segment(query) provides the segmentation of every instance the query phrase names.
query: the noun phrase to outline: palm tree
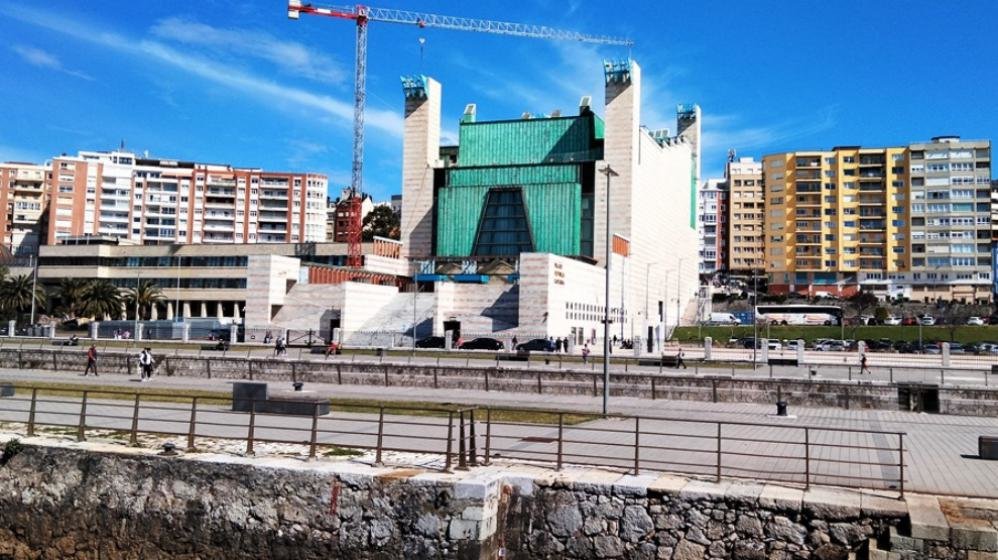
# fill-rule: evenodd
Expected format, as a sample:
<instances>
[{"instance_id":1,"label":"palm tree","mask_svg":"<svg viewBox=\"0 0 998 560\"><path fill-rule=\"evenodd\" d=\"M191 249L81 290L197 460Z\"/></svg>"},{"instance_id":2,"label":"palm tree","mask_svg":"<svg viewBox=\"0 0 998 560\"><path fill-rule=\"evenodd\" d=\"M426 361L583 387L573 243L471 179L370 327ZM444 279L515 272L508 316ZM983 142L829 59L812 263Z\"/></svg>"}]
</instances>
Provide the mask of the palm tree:
<instances>
[{"instance_id":1,"label":"palm tree","mask_svg":"<svg viewBox=\"0 0 998 560\"><path fill-rule=\"evenodd\" d=\"M100 279L88 282L82 294L79 308L81 313L97 320L101 320L106 317L116 317L121 315L123 299L120 290L108 280Z\"/></svg>"},{"instance_id":2,"label":"palm tree","mask_svg":"<svg viewBox=\"0 0 998 560\"><path fill-rule=\"evenodd\" d=\"M84 297L87 291L90 282L80 278L63 278L55 288L53 296L59 302L62 312L69 318L74 318L81 314L85 302Z\"/></svg>"},{"instance_id":3,"label":"palm tree","mask_svg":"<svg viewBox=\"0 0 998 560\"><path fill-rule=\"evenodd\" d=\"M17 276L5 278L0 283L0 308L7 313L21 313L30 309L32 304L32 296L35 303L40 307L44 306L46 295L44 289L39 286L35 286L31 275L23 274Z\"/></svg>"},{"instance_id":4,"label":"palm tree","mask_svg":"<svg viewBox=\"0 0 998 560\"><path fill-rule=\"evenodd\" d=\"M125 294L125 300L129 309L133 309L138 308L139 319L146 320L150 319L152 307L165 299L160 288L154 283L148 280L143 282L136 288L128 289Z\"/></svg>"}]
</instances>

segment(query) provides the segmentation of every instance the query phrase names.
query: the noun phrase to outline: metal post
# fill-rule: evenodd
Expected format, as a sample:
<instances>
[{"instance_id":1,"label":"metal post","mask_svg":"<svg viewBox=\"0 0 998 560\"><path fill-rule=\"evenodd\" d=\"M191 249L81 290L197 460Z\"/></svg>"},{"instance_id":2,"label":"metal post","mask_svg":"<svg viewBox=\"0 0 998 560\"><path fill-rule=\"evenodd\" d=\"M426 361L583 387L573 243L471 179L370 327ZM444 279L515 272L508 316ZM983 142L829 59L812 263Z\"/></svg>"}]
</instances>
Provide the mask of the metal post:
<instances>
[{"instance_id":1,"label":"metal post","mask_svg":"<svg viewBox=\"0 0 998 560\"><path fill-rule=\"evenodd\" d=\"M488 465L492 462L490 461L491 451L491 409L487 407L486 412L486 426L485 443L484 464Z\"/></svg>"},{"instance_id":2,"label":"metal post","mask_svg":"<svg viewBox=\"0 0 998 560\"><path fill-rule=\"evenodd\" d=\"M893 367L889 368L889 383L892 384L894 383Z\"/></svg>"},{"instance_id":3,"label":"metal post","mask_svg":"<svg viewBox=\"0 0 998 560\"><path fill-rule=\"evenodd\" d=\"M382 463L382 451L384 427L384 407L379 407L378 430L377 435L375 464L380 466Z\"/></svg>"},{"instance_id":4,"label":"metal post","mask_svg":"<svg viewBox=\"0 0 998 560\"><path fill-rule=\"evenodd\" d=\"M255 410L257 401L254 398L251 402L251 407L248 430L247 437L247 442L246 455L255 455L254 448L253 448L255 428L255 417L256 415Z\"/></svg>"},{"instance_id":5,"label":"metal post","mask_svg":"<svg viewBox=\"0 0 998 560\"><path fill-rule=\"evenodd\" d=\"M558 430L557 447L556 466L556 470L561 470L563 463L563 432L564 422L563 413L559 412L558 415Z\"/></svg>"},{"instance_id":6,"label":"metal post","mask_svg":"<svg viewBox=\"0 0 998 560\"><path fill-rule=\"evenodd\" d=\"M609 358L610 344L609 321L610 299L611 255L610 220L610 189L611 177L619 175L608 165L599 171L606 175L606 208L605 231L605 275L604 306L603 377L604 385L602 405L602 412L605 417L608 412L609 378Z\"/></svg>"},{"instance_id":7,"label":"metal post","mask_svg":"<svg viewBox=\"0 0 998 560\"><path fill-rule=\"evenodd\" d=\"M809 491L810 485L810 463L809 440L809 428L805 427L804 430L804 442L805 472L805 489Z\"/></svg>"},{"instance_id":8,"label":"metal post","mask_svg":"<svg viewBox=\"0 0 998 560\"><path fill-rule=\"evenodd\" d=\"M136 392L134 400L133 412L130 437L129 445L133 447L138 446L137 438L139 417L140 400L141 394Z\"/></svg>"},{"instance_id":9,"label":"metal post","mask_svg":"<svg viewBox=\"0 0 998 560\"><path fill-rule=\"evenodd\" d=\"M196 414L198 397L194 396L192 399L189 426L187 448L188 451L195 451L196 449L195 445L196 423Z\"/></svg>"},{"instance_id":10,"label":"metal post","mask_svg":"<svg viewBox=\"0 0 998 560\"><path fill-rule=\"evenodd\" d=\"M445 466L443 470L446 472L450 472L452 461L453 435L453 410L448 413L448 424L447 441L445 457Z\"/></svg>"},{"instance_id":11,"label":"metal post","mask_svg":"<svg viewBox=\"0 0 998 560\"><path fill-rule=\"evenodd\" d=\"M753 370L756 366L757 360L757 349L759 344L758 337L758 304L757 281L757 275L755 270L752 271L753 279L753 352L752 356L753 366Z\"/></svg>"},{"instance_id":12,"label":"metal post","mask_svg":"<svg viewBox=\"0 0 998 560\"><path fill-rule=\"evenodd\" d=\"M35 434L35 429L36 406L37 398L37 388L32 388L31 400L29 414L27 432L27 437L33 437Z\"/></svg>"},{"instance_id":13,"label":"metal post","mask_svg":"<svg viewBox=\"0 0 998 560\"><path fill-rule=\"evenodd\" d=\"M537 384L538 394L542 394L542 381L541 370L538 370L537 377Z\"/></svg>"},{"instance_id":14,"label":"metal post","mask_svg":"<svg viewBox=\"0 0 998 560\"><path fill-rule=\"evenodd\" d=\"M470 409L469 412L469 436L470 444L468 448L469 459L468 461L471 466L477 466L477 442L474 409Z\"/></svg>"},{"instance_id":15,"label":"metal post","mask_svg":"<svg viewBox=\"0 0 998 560\"><path fill-rule=\"evenodd\" d=\"M717 431L716 462L716 476L717 482L720 482L722 474L722 425L719 421L717 424Z\"/></svg>"},{"instance_id":16,"label":"metal post","mask_svg":"<svg viewBox=\"0 0 998 560\"><path fill-rule=\"evenodd\" d=\"M310 436L309 459L312 460L316 458L317 446L317 431L318 415L319 403L315 403L313 409L312 421L311 425Z\"/></svg>"},{"instance_id":17,"label":"metal post","mask_svg":"<svg viewBox=\"0 0 998 560\"><path fill-rule=\"evenodd\" d=\"M460 410L459 415L458 434L459 438L458 443L458 465L457 470L467 470L466 455L465 426L465 417L464 410Z\"/></svg>"},{"instance_id":18,"label":"metal post","mask_svg":"<svg viewBox=\"0 0 998 560\"><path fill-rule=\"evenodd\" d=\"M86 441L85 432L86 416L88 397L88 391L84 390L83 393L78 429L77 439L81 442Z\"/></svg>"},{"instance_id":19,"label":"metal post","mask_svg":"<svg viewBox=\"0 0 998 560\"><path fill-rule=\"evenodd\" d=\"M635 415L634 448L634 475L637 476L640 474L640 453L639 455L640 447L640 423L639 425L640 418Z\"/></svg>"},{"instance_id":20,"label":"metal post","mask_svg":"<svg viewBox=\"0 0 998 560\"><path fill-rule=\"evenodd\" d=\"M490 389L489 378L489 371L487 367L484 371L484 378L485 390L487 393Z\"/></svg>"},{"instance_id":21,"label":"metal post","mask_svg":"<svg viewBox=\"0 0 998 560\"><path fill-rule=\"evenodd\" d=\"M903 441L904 433L899 433L899 486L900 498L903 499L904 497L904 445Z\"/></svg>"},{"instance_id":22,"label":"metal post","mask_svg":"<svg viewBox=\"0 0 998 560\"><path fill-rule=\"evenodd\" d=\"M651 378L651 396L652 400L656 400L656 379L653 375Z\"/></svg>"}]
</instances>

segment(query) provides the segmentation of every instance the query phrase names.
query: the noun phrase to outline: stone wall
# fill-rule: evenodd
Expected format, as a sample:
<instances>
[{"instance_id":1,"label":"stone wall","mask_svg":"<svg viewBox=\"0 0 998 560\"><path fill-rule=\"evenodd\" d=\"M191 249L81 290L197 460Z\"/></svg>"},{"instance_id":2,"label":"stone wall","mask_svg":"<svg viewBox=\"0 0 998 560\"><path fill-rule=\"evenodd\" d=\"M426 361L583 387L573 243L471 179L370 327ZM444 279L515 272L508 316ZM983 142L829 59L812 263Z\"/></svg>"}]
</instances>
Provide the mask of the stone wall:
<instances>
[{"instance_id":1,"label":"stone wall","mask_svg":"<svg viewBox=\"0 0 998 560\"><path fill-rule=\"evenodd\" d=\"M165 458L146 451L96 444L59 444L31 439L23 451L0 467L0 558L166 558L425 559L545 558L572 559L617 558L694 560L704 558L769 559L845 559L852 552L878 551L874 537L926 551L906 557L972 560L993 552L996 532L990 522L957 537L962 525L950 525L934 497L914 496L907 500L823 489L804 490L746 483L717 483L655 475L633 476L575 467L558 473L529 467L488 466L457 474L372 466L345 460L252 459L199 453Z\"/></svg>"}]
</instances>

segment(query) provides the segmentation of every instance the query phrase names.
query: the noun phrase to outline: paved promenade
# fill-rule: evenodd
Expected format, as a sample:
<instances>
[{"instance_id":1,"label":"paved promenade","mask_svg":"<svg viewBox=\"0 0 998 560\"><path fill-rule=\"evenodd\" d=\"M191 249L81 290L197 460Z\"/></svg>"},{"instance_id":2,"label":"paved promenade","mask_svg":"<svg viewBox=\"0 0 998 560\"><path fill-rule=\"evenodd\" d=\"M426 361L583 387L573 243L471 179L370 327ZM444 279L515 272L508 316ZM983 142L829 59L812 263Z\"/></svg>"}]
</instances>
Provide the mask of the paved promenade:
<instances>
[{"instance_id":1,"label":"paved promenade","mask_svg":"<svg viewBox=\"0 0 998 560\"><path fill-rule=\"evenodd\" d=\"M776 418L772 406L749 404L721 404L612 398L610 412L628 415L667 416L671 418L708 422L747 422L820 428L876 430L890 432L905 432L906 466L906 490L992 497L998 498L998 462L979 460L977 456L977 436L998 434L998 418L932 415L906 412L801 408L791 409L792 418ZM505 407L557 409L597 412L601 409L601 399L589 397L387 387L311 384L305 388L324 396L389 401L415 401ZM23 382L34 381L99 384L120 389L140 391L149 388L197 389L228 392L232 387L228 381L175 377L156 377L151 382L140 384L133 378L117 375L106 375L99 378L82 378L74 374L43 371L0 370L0 381ZM566 453L620 453L621 466L629 465L632 452L625 448L616 448L621 432L604 433L586 428L630 429L617 419L591 422L575 427L571 438L580 441L574 450L566 449ZM535 439L554 436L555 427L534 426L496 434L494 447L507 450L504 456L525 458L542 446ZM354 430L357 440L336 440L337 444L370 444L372 425L369 418L343 431ZM422 418L429 426L401 429L392 436L401 440L431 431L439 434L444 426L432 427L433 422ZM295 430L307 432L307 423L299 419L288 419L290 430L280 431L280 437L303 442L308 433L290 434ZM226 421L235 424L216 434L237 437L245 436L245 420L234 421L230 414ZM754 453L765 452L781 455L786 449L764 448L760 444L743 448ZM675 426L642 426L642 430L679 431L687 428L677 422ZM752 467L779 469L780 464L753 459ZM186 408L178 404L176 423L187 420ZM726 437L753 437L750 429L745 433L725 433ZM889 440L868 442L880 446L897 446ZM683 461L683 456L663 456L662 461ZM434 442L427 451L440 452L439 442ZM790 465L785 460L783 466L798 472L800 465ZM893 472L871 473L889 479ZM271 383L271 389L290 389L275 383ZM828 442L845 445L849 441ZM771 437L778 438L777 429Z\"/></svg>"}]
</instances>

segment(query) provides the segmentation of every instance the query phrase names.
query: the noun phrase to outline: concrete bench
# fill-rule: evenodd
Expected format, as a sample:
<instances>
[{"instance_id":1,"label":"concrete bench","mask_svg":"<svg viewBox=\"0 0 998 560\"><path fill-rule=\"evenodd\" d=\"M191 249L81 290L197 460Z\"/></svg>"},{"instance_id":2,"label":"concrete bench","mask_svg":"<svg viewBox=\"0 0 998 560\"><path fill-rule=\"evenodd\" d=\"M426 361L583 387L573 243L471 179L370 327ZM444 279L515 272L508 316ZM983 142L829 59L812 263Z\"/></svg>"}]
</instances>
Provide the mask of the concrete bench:
<instances>
[{"instance_id":1,"label":"concrete bench","mask_svg":"<svg viewBox=\"0 0 998 560\"><path fill-rule=\"evenodd\" d=\"M659 358L651 359L638 359L638 366L648 366L677 367L678 363L678 357L674 355L666 355Z\"/></svg>"},{"instance_id":2,"label":"concrete bench","mask_svg":"<svg viewBox=\"0 0 998 560\"><path fill-rule=\"evenodd\" d=\"M268 387L267 383L252 382L234 382L232 392L232 411L237 412L250 412L255 405L257 412L262 411L265 402L268 398Z\"/></svg>"},{"instance_id":3,"label":"concrete bench","mask_svg":"<svg viewBox=\"0 0 998 560\"><path fill-rule=\"evenodd\" d=\"M13 397L15 394L15 389L13 385L8 383L2 383L0 386L0 397Z\"/></svg>"},{"instance_id":4,"label":"concrete bench","mask_svg":"<svg viewBox=\"0 0 998 560\"><path fill-rule=\"evenodd\" d=\"M497 353L496 356L497 361L519 361L524 362L529 361L530 351L524 350L513 353Z\"/></svg>"},{"instance_id":5,"label":"concrete bench","mask_svg":"<svg viewBox=\"0 0 998 560\"><path fill-rule=\"evenodd\" d=\"M998 375L998 364L994 364L996 365L992 365L991 370L991 374L994 375Z\"/></svg>"},{"instance_id":6,"label":"concrete bench","mask_svg":"<svg viewBox=\"0 0 998 560\"><path fill-rule=\"evenodd\" d=\"M329 399L311 393L297 392L278 393L270 396L257 411L274 414L289 415L311 416L316 412L319 416L329 414L330 406Z\"/></svg>"},{"instance_id":7,"label":"concrete bench","mask_svg":"<svg viewBox=\"0 0 998 560\"><path fill-rule=\"evenodd\" d=\"M795 367L799 365L798 359L794 358L772 357L768 359L768 365L779 366L793 366Z\"/></svg>"},{"instance_id":8,"label":"concrete bench","mask_svg":"<svg viewBox=\"0 0 998 560\"><path fill-rule=\"evenodd\" d=\"M979 436L979 458L989 460L998 460L998 436Z\"/></svg>"}]
</instances>

